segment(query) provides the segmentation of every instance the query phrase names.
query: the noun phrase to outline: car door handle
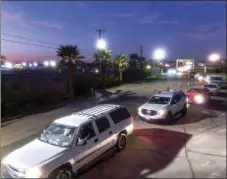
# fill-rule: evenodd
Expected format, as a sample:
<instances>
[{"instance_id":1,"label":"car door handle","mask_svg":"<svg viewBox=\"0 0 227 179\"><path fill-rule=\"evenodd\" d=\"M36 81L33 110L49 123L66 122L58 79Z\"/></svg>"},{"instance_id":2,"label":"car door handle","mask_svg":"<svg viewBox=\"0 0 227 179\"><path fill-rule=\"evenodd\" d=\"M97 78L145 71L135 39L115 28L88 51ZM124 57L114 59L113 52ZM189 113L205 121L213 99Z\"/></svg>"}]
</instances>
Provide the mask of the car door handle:
<instances>
[{"instance_id":1,"label":"car door handle","mask_svg":"<svg viewBox=\"0 0 227 179\"><path fill-rule=\"evenodd\" d=\"M112 134L114 132L110 131L109 134Z\"/></svg>"},{"instance_id":2,"label":"car door handle","mask_svg":"<svg viewBox=\"0 0 227 179\"><path fill-rule=\"evenodd\" d=\"M94 140L94 143L98 142L100 140L98 138Z\"/></svg>"}]
</instances>

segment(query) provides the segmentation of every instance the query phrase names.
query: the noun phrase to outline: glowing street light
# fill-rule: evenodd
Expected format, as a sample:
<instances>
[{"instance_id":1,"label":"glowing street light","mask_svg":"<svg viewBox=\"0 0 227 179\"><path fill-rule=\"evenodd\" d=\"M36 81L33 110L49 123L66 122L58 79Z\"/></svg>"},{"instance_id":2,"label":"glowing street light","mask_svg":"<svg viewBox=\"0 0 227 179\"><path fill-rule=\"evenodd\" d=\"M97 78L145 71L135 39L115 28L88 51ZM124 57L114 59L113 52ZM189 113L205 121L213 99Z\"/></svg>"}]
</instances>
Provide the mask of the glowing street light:
<instances>
[{"instance_id":1,"label":"glowing street light","mask_svg":"<svg viewBox=\"0 0 227 179\"><path fill-rule=\"evenodd\" d=\"M44 66L47 66L45 67L49 66L49 62L48 61L44 61Z\"/></svg>"},{"instance_id":2,"label":"glowing street light","mask_svg":"<svg viewBox=\"0 0 227 179\"><path fill-rule=\"evenodd\" d=\"M50 61L50 66L55 67L56 66L56 62L54 61Z\"/></svg>"},{"instance_id":3,"label":"glowing street light","mask_svg":"<svg viewBox=\"0 0 227 179\"><path fill-rule=\"evenodd\" d=\"M102 50L108 49L107 48L107 44L105 40L103 39L99 39L96 44L97 49Z\"/></svg>"},{"instance_id":4,"label":"glowing street light","mask_svg":"<svg viewBox=\"0 0 227 179\"><path fill-rule=\"evenodd\" d=\"M13 68L13 64L10 62L6 62L5 65L6 68L12 69Z\"/></svg>"},{"instance_id":5,"label":"glowing street light","mask_svg":"<svg viewBox=\"0 0 227 179\"><path fill-rule=\"evenodd\" d=\"M97 73L98 75L99 71L98 69L97 69L95 69L95 73Z\"/></svg>"},{"instance_id":6,"label":"glowing street light","mask_svg":"<svg viewBox=\"0 0 227 179\"><path fill-rule=\"evenodd\" d=\"M37 62L33 62L33 66L36 67L38 66L38 63Z\"/></svg>"},{"instance_id":7,"label":"glowing street light","mask_svg":"<svg viewBox=\"0 0 227 179\"><path fill-rule=\"evenodd\" d=\"M147 65L146 67L149 71L151 69L151 65Z\"/></svg>"},{"instance_id":8,"label":"glowing street light","mask_svg":"<svg viewBox=\"0 0 227 179\"><path fill-rule=\"evenodd\" d=\"M221 58L219 54L215 53L210 55L209 55L208 59L212 62L216 62L217 61L221 59L219 58Z\"/></svg>"},{"instance_id":9,"label":"glowing street light","mask_svg":"<svg viewBox=\"0 0 227 179\"><path fill-rule=\"evenodd\" d=\"M27 63L26 62L22 62L22 66L26 67L27 65Z\"/></svg>"},{"instance_id":10,"label":"glowing street light","mask_svg":"<svg viewBox=\"0 0 227 179\"><path fill-rule=\"evenodd\" d=\"M153 58L156 60L162 60L166 57L166 53L164 49L160 48L156 49L153 53Z\"/></svg>"}]
</instances>

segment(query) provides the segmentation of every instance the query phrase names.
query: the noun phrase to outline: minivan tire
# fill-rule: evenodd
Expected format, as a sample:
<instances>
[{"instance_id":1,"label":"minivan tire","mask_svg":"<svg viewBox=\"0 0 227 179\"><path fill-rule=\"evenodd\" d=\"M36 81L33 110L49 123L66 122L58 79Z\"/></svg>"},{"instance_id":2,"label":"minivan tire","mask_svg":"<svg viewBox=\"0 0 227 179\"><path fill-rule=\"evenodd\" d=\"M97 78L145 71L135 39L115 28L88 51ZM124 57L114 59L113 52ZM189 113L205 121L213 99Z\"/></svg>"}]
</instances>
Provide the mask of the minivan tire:
<instances>
[{"instance_id":1,"label":"minivan tire","mask_svg":"<svg viewBox=\"0 0 227 179\"><path fill-rule=\"evenodd\" d=\"M172 124L173 122L173 120L171 112L168 112L167 116L166 116L165 120L167 124Z\"/></svg>"},{"instance_id":2,"label":"minivan tire","mask_svg":"<svg viewBox=\"0 0 227 179\"><path fill-rule=\"evenodd\" d=\"M72 172L66 168L60 168L54 171L53 172L49 177L49 179L72 179Z\"/></svg>"},{"instance_id":3,"label":"minivan tire","mask_svg":"<svg viewBox=\"0 0 227 179\"><path fill-rule=\"evenodd\" d=\"M182 116L186 116L187 112L187 105L185 104L181 112L182 114Z\"/></svg>"},{"instance_id":4,"label":"minivan tire","mask_svg":"<svg viewBox=\"0 0 227 179\"><path fill-rule=\"evenodd\" d=\"M122 133L119 134L118 137L116 145L116 148L118 152L124 150L127 144L127 135L126 134L122 132Z\"/></svg>"}]
</instances>

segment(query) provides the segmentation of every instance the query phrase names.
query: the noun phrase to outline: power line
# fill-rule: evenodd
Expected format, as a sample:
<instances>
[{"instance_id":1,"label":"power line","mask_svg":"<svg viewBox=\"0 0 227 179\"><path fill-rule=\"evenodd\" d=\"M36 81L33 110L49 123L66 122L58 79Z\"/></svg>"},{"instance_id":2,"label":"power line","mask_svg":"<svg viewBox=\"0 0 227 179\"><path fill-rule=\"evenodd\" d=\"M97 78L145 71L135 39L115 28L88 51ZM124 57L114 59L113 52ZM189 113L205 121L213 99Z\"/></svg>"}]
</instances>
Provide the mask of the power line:
<instances>
[{"instance_id":1,"label":"power line","mask_svg":"<svg viewBox=\"0 0 227 179\"><path fill-rule=\"evenodd\" d=\"M6 33L1 33L4 35L5 35L18 38L28 40L37 42L41 43L50 44L55 45L51 43L46 41L41 41L34 39L32 39L20 36L10 34Z\"/></svg>"},{"instance_id":2,"label":"power line","mask_svg":"<svg viewBox=\"0 0 227 179\"><path fill-rule=\"evenodd\" d=\"M40 45L38 44L34 44L22 42L11 40L5 39L1 39L4 41L15 43L26 45L30 45L28 46L32 45L37 47L41 47L46 48L53 49L57 50L58 48L51 47L47 46ZM88 54L93 55L93 53L91 52L87 52L81 51L79 52Z\"/></svg>"},{"instance_id":3,"label":"power line","mask_svg":"<svg viewBox=\"0 0 227 179\"><path fill-rule=\"evenodd\" d=\"M55 44L45 41L40 41L38 40L25 37L12 34L6 33L3 32L2 34L12 37L14 37L30 41L39 42L37 43L42 43L46 44L55 45ZM9 41L13 42L15 40L6 40L4 41ZM27 43L20 42L16 42L14 43L20 43L25 44ZM84 51L88 51L85 49L80 49L80 50ZM37 44L34 46L43 46L41 45ZM55 47L49 47L47 48L51 48L55 49ZM55 46L60 46L60 44L59 44ZM30 45L32 44L28 44L26 45ZM85 53L89 53L91 52L87 52Z\"/></svg>"},{"instance_id":4,"label":"power line","mask_svg":"<svg viewBox=\"0 0 227 179\"><path fill-rule=\"evenodd\" d=\"M31 45L39 47L48 48L57 50L56 49L58 48L56 48L45 46L35 44L31 44L23 42L16 41L12 40L5 39L1 39L1 40L10 42L15 43L17 43L27 45Z\"/></svg>"}]
</instances>

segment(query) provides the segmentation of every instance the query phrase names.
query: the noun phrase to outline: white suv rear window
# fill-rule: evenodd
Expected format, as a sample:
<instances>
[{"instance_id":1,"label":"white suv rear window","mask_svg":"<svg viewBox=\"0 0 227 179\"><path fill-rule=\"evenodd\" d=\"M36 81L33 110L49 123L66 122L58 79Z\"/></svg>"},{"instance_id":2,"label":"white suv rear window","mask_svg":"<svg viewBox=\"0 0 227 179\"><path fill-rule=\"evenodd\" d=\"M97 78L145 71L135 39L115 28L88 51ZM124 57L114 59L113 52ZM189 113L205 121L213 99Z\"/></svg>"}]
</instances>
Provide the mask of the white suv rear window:
<instances>
[{"instance_id":1,"label":"white suv rear window","mask_svg":"<svg viewBox=\"0 0 227 179\"><path fill-rule=\"evenodd\" d=\"M127 110L128 109L122 108L121 109L111 112L110 115L113 120L114 123L116 124L132 116L130 114Z\"/></svg>"}]
</instances>

